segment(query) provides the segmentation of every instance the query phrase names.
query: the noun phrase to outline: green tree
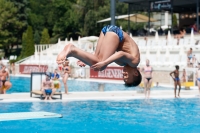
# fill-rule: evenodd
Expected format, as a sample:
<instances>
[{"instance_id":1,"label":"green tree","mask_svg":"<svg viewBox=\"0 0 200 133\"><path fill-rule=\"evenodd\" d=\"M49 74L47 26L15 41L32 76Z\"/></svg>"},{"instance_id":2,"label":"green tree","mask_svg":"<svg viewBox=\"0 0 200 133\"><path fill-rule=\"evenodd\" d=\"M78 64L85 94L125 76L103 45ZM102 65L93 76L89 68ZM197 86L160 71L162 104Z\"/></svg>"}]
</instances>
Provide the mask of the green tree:
<instances>
[{"instance_id":1,"label":"green tree","mask_svg":"<svg viewBox=\"0 0 200 133\"><path fill-rule=\"evenodd\" d=\"M41 37L40 36L39 32L36 30L34 34L34 40L35 44L39 44L40 42Z\"/></svg>"},{"instance_id":2,"label":"green tree","mask_svg":"<svg viewBox=\"0 0 200 133\"><path fill-rule=\"evenodd\" d=\"M21 21L22 27L14 32L13 33L16 38L17 36L17 39L15 43L17 46L18 48L18 45L22 43L22 35L27 28L28 23L27 21L28 17L28 13L30 10L28 7L28 0L11 0L9 1L13 2L15 8L16 7L17 9L17 11L16 16L18 21L19 19L20 23Z\"/></svg>"},{"instance_id":3,"label":"green tree","mask_svg":"<svg viewBox=\"0 0 200 133\"><path fill-rule=\"evenodd\" d=\"M48 29L44 28L42 32L42 36L40 42L40 44L49 44L50 42L50 35L49 37Z\"/></svg>"},{"instance_id":4,"label":"green tree","mask_svg":"<svg viewBox=\"0 0 200 133\"><path fill-rule=\"evenodd\" d=\"M22 48L19 59L22 59L26 57L26 32L24 32L22 36Z\"/></svg>"},{"instance_id":5,"label":"green tree","mask_svg":"<svg viewBox=\"0 0 200 133\"><path fill-rule=\"evenodd\" d=\"M34 42L33 35L33 31L31 26L28 26L27 31L26 29L25 43L25 51L26 49L25 53L25 57L27 57L33 55L35 51Z\"/></svg>"},{"instance_id":6,"label":"green tree","mask_svg":"<svg viewBox=\"0 0 200 133\"><path fill-rule=\"evenodd\" d=\"M12 2L5 0L0 0L0 33L0 43L4 49L5 55L6 56L8 57L11 53L11 51L15 43L17 42L18 38L19 37L15 36L18 30L19 30L24 26L23 22L19 21L17 17L17 14L18 10L14 5Z\"/></svg>"}]
</instances>

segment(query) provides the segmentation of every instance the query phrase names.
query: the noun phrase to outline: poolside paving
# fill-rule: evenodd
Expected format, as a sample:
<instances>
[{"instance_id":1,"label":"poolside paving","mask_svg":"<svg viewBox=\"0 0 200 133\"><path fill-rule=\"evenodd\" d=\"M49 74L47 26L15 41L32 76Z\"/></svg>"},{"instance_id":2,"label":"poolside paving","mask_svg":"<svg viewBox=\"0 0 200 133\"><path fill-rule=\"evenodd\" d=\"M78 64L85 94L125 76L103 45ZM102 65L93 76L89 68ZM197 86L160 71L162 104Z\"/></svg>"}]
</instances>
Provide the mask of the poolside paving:
<instances>
[{"instance_id":1,"label":"poolside paving","mask_svg":"<svg viewBox=\"0 0 200 133\"><path fill-rule=\"evenodd\" d=\"M53 102L58 101L70 101L89 100L123 100L140 99L144 99L144 94L142 90L138 90L136 91L116 91L98 92L69 92L69 94L64 94L63 92L63 96L62 100L59 99L59 96L54 96L55 99L53 100L47 100ZM1 94L0 97L0 102L23 102L40 101L44 101L39 98L39 96L33 94L33 97L30 97L30 93L13 93L11 94ZM155 99L174 98L174 91L172 90L154 90L152 91L151 92L151 98ZM199 91L196 89L192 90L181 90L181 98L195 98L199 97Z\"/></svg>"}]
</instances>

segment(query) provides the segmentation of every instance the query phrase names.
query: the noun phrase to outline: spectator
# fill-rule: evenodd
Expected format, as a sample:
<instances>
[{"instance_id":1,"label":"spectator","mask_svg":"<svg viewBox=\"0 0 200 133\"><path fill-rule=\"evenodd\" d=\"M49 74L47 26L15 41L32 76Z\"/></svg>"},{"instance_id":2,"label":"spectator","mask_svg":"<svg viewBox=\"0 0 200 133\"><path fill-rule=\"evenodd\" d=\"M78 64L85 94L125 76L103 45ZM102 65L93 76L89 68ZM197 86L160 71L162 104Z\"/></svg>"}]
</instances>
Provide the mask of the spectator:
<instances>
[{"instance_id":1,"label":"spectator","mask_svg":"<svg viewBox=\"0 0 200 133\"><path fill-rule=\"evenodd\" d=\"M181 87L179 75L179 66L177 65L175 66L176 70L172 71L170 74L170 75L174 81L174 92L175 98L177 98L176 93L177 86L179 86L178 97L180 97L180 93ZM173 73L174 77L172 75Z\"/></svg>"},{"instance_id":2,"label":"spectator","mask_svg":"<svg viewBox=\"0 0 200 133\"><path fill-rule=\"evenodd\" d=\"M153 79L152 75L153 71L153 67L151 65L150 67L150 62L147 58L146 62L146 66L143 67L142 70L144 73L144 81L145 95L145 99L149 99L150 95L150 91L152 83L152 77Z\"/></svg>"},{"instance_id":3,"label":"spectator","mask_svg":"<svg viewBox=\"0 0 200 133\"><path fill-rule=\"evenodd\" d=\"M184 38L184 37L186 33L185 29L183 28L181 28L178 35L177 33L174 37L178 39L178 45L179 43L180 38Z\"/></svg>"},{"instance_id":4,"label":"spectator","mask_svg":"<svg viewBox=\"0 0 200 133\"><path fill-rule=\"evenodd\" d=\"M196 72L196 76L197 84L198 84L199 94L200 94L200 63L198 63L198 68ZM200 96L200 95L199 95L199 96Z\"/></svg>"},{"instance_id":5,"label":"spectator","mask_svg":"<svg viewBox=\"0 0 200 133\"><path fill-rule=\"evenodd\" d=\"M68 94L68 90L67 81L71 71L69 64L69 60L67 59L63 62L62 66L63 64L62 72L63 76L62 74L63 77L62 78L64 85L65 90L65 94Z\"/></svg>"},{"instance_id":6,"label":"spectator","mask_svg":"<svg viewBox=\"0 0 200 133\"><path fill-rule=\"evenodd\" d=\"M0 72L1 85L0 92L2 94L6 94L6 91L11 88L12 84L11 85L9 73L8 71L10 70L6 69L6 67L2 65L3 66Z\"/></svg>"},{"instance_id":7,"label":"spectator","mask_svg":"<svg viewBox=\"0 0 200 133\"><path fill-rule=\"evenodd\" d=\"M55 92L55 89L53 87L53 82L51 80L51 74L49 73L44 74L46 75L45 81L44 79L42 83L42 88L41 89L45 98L44 100L48 100L46 99L52 100L52 97Z\"/></svg>"},{"instance_id":8,"label":"spectator","mask_svg":"<svg viewBox=\"0 0 200 133\"><path fill-rule=\"evenodd\" d=\"M193 55L192 52L193 51L191 47L190 49L187 53L188 61L187 60L188 64L188 67L191 67L193 65L192 62Z\"/></svg>"},{"instance_id":9,"label":"spectator","mask_svg":"<svg viewBox=\"0 0 200 133\"><path fill-rule=\"evenodd\" d=\"M15 64L13 63L11 64L11 68L12 74L16 75L15 74Z\"/></svg>"},{"instance_id":10,"label":"spectator","mask_svg":"<svg viewBox=\"0 0 200 133\"><path fill-rule=\"evenodd\" d=\"M186 71L187 70L183 69L182 80L183 83L186 82Z\"/></svg>"},{"instance_id":11,"label":"spectator","mask_svg":"<svg viewBox=\"0 0 200 133\"><path fill-rule=\"evenodd\" d=\"M191 28L192 28L194 32L198 32L196 21L192 26L191 24Z\"/></svg>"},{"instance_id":12,"label":"spectator","mask_svg":"<svg viewBox=\"0 0 200 133\"><path fill-rule=\"evenodd\" d=\"M60 76L57 71L59 70L55 69L54 71L55 72L51 74L51 76L53 81L54 87L54 89L58 90L60 87L60 81L59 80Z\"/></svg>"}]
</instances>

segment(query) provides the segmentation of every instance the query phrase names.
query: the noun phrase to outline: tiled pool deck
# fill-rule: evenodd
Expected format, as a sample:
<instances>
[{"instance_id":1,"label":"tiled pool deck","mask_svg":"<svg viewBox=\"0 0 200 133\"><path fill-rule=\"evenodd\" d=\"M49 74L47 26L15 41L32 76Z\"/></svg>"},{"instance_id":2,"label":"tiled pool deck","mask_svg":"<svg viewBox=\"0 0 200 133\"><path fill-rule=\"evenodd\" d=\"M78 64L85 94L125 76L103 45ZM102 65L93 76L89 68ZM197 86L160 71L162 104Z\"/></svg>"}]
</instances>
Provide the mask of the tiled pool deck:
<instances>
[{"instance_id":1,"label":"tiled pool deck","mask_svg":"<svg viewBox=\"0 0 200 133\"><path fill-rule=\"evenodd\" d=\"M96 92L69 92L69 94L63 94L62 99L62 100L59 99L59 96L54 96L55 99L53 100L48 100L44 102L50 102L48 101L54 102L59 101L66 101L85 100L123 100L138 99L142 99L146 98L144 96L143 89L139 90L129 91L116 91ZM21 102L40 101L44 101L39 98L39 96L33 94L33 97L30 97L30 93L13 93L9 94L0 94L0 102ZM156 99L159 98L159 99L166 98L174 98L174 91L172 90L153 90L152 92L151 90L151 94L150 98ZM180 94L181 98L195 98L199 97L199 91L196 86L189 90L182 89ZM103 82L122 83L123 83L123 81L109 80L105 80L85 79L79 79L81 80L85 80ZM161 85L164 86L172 87L174 86L166 85Z\"/></svg>"}]
</instances>

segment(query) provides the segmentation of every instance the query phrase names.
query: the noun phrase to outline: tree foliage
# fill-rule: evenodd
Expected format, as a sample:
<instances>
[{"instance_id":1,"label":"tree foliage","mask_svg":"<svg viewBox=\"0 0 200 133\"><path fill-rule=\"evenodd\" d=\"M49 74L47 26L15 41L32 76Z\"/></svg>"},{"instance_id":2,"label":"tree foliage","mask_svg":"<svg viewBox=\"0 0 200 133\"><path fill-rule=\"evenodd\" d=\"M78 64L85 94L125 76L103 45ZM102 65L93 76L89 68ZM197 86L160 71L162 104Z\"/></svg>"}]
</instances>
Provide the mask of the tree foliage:
<instances>
[{"instance_id":1,"label":"tree foliage","mask_svg":"<svg viewBox=\"0 0 200 133\"><path fill-rule=\"evenodd\" d=\"M18 40L18 36L16 36L16 33L23 28L24 25L23 22L19 21L18 17L17 19L17 14L18 10L14 5L12 2L5 0L0 0L0 33L0 43L3 47L5 54L5 56L8 56L10 53L13 46L17 41Z\"/></svg>"},{"instance_id":2,"label":"tree foliage","mask_svg":"<svg viewBox=\"0 0 200 133\"><path fill-rule=\"evenodd\" d=\"M22 48L21 54L24 57L34 53L34 44L45 43L56 43L60 37L63 41L66 38L70 39L71 37L75 40L78 39L78 36L87 36L94 35L98 36L101 30L104 25L110 24L110 22L101 23L97 23L98 20L104 19L110 17L110 0L8 0L0 0L0 43L3 47L8 49L17 44L22 44L22 47L26 47L29 52L25 54L23 53L24 48ZM120 15L127 14L128 9L128 5L117 0L116 1L116 15ZM121 26L126 31L129 23L125 20L116 20L116 25ZM138 29L136 28L141 27L145 24L138 24L131 22L131 28ZM27 25L33 27L26 31L26 36L22 35L27 28ZM25 37L26 41L23 42L21 38ZM32 35L30 35L34 33L34 39ZM30 43L31 47L27 47ZM28 42L28 37L30 42ZM7 53L8 55L12 53Z\"/></svg>"},{"instance_id":3,"label":"tree foliage","mask_svg":"<svg viewBox=\"0 0 200 133\"><path fill-rule=\"evenodd\" d=\"M42 34L40 44L49 44L50 42L50 37L48 31L48 29L44 28L42 32Z\"/></svg>"},{"instance_id":4,"label":"tree foliage","mask_svg":"<svg viewBox=\"0 0 200 133\"><path fill-rule=\"evenodd\" d=\"M177 18L175 14L173 14L172 19L172 25L173 27L177 27L178 25L178 23Z\"/></svg>"},{"instance_id":5,"label":"tree foliage","mask_svg":"<svg viewBox=\"0 0 200 133\"><path fill-rule=\"evenodd\" d=\"M23 33L22 38L22 48L21 53L19 58L22 59L27 57L33 55L35 51L34 42L32 27L30 26L28 26L27 30Z\"/></svg>"},{"instance_id":6,"label":"tree foliage","mask_svg":"<svg viewBox=\"0 0 200 133\"><path fill-rule=\"evenodd\" d=\"M25 31L22 35L22 48L21 53L19 58L22 59L26 57L26 33Z\"/></svg>"},{"instance_id":7,"label":"tree foliage","mask_svg":"<svg viewBox=\"0 0 200 133\"><path fill-rule=\"evenodd\" d=\"M34 34L34 40L35 44L39 44L41 39L40 34L37 30L36 30Z\"/></svg>"}]
</instances>

